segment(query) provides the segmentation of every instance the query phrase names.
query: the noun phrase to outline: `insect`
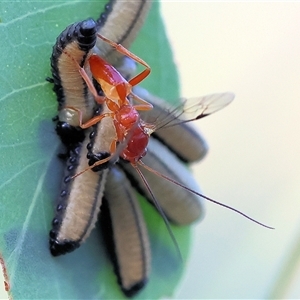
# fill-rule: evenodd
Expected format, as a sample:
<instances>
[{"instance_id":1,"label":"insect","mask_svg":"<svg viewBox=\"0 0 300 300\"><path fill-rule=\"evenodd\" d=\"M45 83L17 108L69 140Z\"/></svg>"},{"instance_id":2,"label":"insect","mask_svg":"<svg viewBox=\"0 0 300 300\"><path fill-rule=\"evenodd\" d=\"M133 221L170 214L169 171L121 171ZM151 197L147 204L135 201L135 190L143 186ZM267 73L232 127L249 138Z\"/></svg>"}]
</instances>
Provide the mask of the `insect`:
<instances>
[{"instance_id":1,"label":"insect","mask_svg":"<svg viewBox=\"0 0 300 300\"><path fill-rule=\"evenodd\" d=\"M103 119L109 117L113 118L113 120L116 131L117 138L113 139L110 148L110 152L115 152L118 141L123 140L127 133L136 122L139 117L137 110L148 110L152 109L152 105L136 95L132 91L132 87L136 85L146 78L150 73L150 66L144 61L126 49L121 45L115 43L99 34L97 34L98 37L113 47L119 52L130 57L144 66L146 68L127 82L116 69L98 55L91 55L88 60L93 77L98 81L105 96L99 96L97 91L85 70L72 57L66 50L64 53L72 58L79 72L89 88L94 97L95 101L106 106L109 112L104 112L99 115L94 117L85 123L83 123L83 115L80 109L73 107L68 107L66 108L77 112L79 115L79 126L83 129L87 128L99 122ZM129 96L140 104L133 105L132 107ZM112 158L109 156L104 160L108 161ZM122 117L126 114L126 118Z\"/></svg>"},{"instance_id":2,"label":"insect","mask_svg":"<svg viewBox=\"0 0 300 300\"><path fill-rule=\"evenodd\" d=\"M139 83L148 76L150 72L150 68L147 63L120 45L98 34L98 37L105 41L119 52L130 57L143 65L146 69L127 82L117 71L117 70L108 64L101 58L94 55L89 58L90 68L94 77L102 87L105 97L98 97L96 92L84 69L77 65L80 73L89 87L97 102L106 104L112 113L104 113L95 117L83 124L80 110L73 108L79 113L80 127L87 128L107 117L113 118L117 138L112 141L110 148L112 154L95 162L85 169L74 176L75 178L90 169L97 171L101 165L111 160L116 159L120 156L123 160L128 161L137 172L147 188L152 197L157 208L164 216L158 203L148 184L146 179L138 166L141 166L147 170L207 200L232 210L261 225L270 228L270 227L261 223L246 215L238 210L207 197L168 177L146 165L142 162L142 158L146 155L146 148L148 144L150 135L158 129L164 127L169 127L184 122L189 122L200 119L213 113L221 109L230 103L234 97L233 93L214 94L194 99L191 105L191 100L184 110L178 108L178 114L170 119L155 123L147 123L141 118L137 110L149 110L153 107L144 100L132 93L132 87ZM188 120L181 121L177 118L184 114L192 114ZM143 104L131 105L129 98L130 97ZM117 151L117 142L121 145Z\"/></svg>"},{"instance_id":3,"label":"insect","mask_svg":"<svg viewBox=\"0 0 300 300\"><path fill-rule=\"evenodd\" d=\"M96 34L99 38L107 42L119 52L130 57L144 66L146 68L127 82L117 70L102 58L95 54L91 55L88 60L93 77L98 81L105 96L100 96L97 91L85 70L76 61L68 52L64 50L64 53L72 58L79 72L89 88L94 97L95 101L99 104L103 105L103 110L101 114L94 117L85 123L83 123L83 116L81 110L75 107L66 107L66 109L79 113L79 126L83 129L87 128L99 122L103 119L110 120L112 116L114 125L117 129L116 133L117 137L113 139L109 148L109 152L112 153L116 151L117 142L124 138L127 132L139 116L136 110L148 110L152 109L152 105L136 95L132 91L132 87L138 84L150 74L150 66L144 61L126 49L121 45L113 42L99 34ZM129 96L139 103L133 106L132 106L128 97ZM114 162L112 158L104 153L106 161ZM126 120L122 118L124 109L126 112ZM99 156L89 158L91 162L91 159L99 160ZM107 167L107 165L103 165L102 167Z\"/></svg>"}]
</instances>

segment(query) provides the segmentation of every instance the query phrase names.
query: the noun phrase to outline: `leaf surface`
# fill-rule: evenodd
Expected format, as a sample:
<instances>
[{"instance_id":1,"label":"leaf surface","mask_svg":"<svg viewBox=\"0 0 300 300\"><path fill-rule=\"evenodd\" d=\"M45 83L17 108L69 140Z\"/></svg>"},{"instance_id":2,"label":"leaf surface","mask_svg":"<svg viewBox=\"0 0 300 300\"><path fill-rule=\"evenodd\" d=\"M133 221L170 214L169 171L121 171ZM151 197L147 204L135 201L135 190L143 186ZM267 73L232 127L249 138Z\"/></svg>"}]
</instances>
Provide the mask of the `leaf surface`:
<instances>
[{"instance_id":1,"label":"leaf surface","mask_svg":"<svg viewBox=\"0 0 300 300\"><path fill-rule=\"evenodd\" d=\"M112 266L103 248L103 241L96 227L88 241L73 253L55 258L51 256L48 247L48 234L54 214L54 204L58 194L64 165L57 157L60 147L60 142L55 132L52 120L57 110L56 96L52 91L52 85L44 80L50 75L50 57L56 38L64 28L70 24L90 17L97 18L106 3L99 1L45 1L41 2L23 1L21 2L0 2L1 21L0 26L1 53L0 68L0 103L1 107L0 124L1 143L0 148L0 191L1 195L0 250L6 263L13 299L120 299L124 298L117 284ZM159 5L155 2L145 25L131 50L149 63L154 71L142 85L156 95L169 99L178 99L178 82L170 48L167 41L159 11ZM153 258L152 271L148 285L136 298L143 299L153 299L171 295L182 273L183 264L178 260L174 246L160 217L151 206L141 199L149 231ZM187 256L189 240L189 228L173 228L184 258Z\"/></svg>"}]
</instances>

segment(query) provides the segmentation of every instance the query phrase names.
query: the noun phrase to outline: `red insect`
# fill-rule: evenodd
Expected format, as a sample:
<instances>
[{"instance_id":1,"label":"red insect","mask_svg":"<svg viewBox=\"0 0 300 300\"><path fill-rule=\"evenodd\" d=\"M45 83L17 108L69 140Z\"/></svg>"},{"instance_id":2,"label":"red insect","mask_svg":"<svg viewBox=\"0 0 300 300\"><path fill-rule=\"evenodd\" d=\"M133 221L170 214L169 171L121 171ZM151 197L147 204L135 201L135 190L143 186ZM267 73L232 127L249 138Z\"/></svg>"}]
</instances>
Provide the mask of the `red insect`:
<instances>
[{"instance_id":1,"label":"red insect","mask_svg":"<svg viewBox=\"0 0 300 300\"><path fill-rule=\"evenodd\" d=\"M117 138L113 140L110 148L111 154L109 157L98 161L89 167L74 176L74 178L86 171L104 163L108 161L114 156L119 156L125 160L129 161L138 173L149 191L157 208L162 215L167 224L165 217L143 174L138 166L141 166L153 173L207 200L227 208L236 212L256 223L268 228L272 228L255 220L236 209L207 197L189 188L144 164L141 159L147 154L147 147L150 136L154 131L164 127L174 126L174 125L199 119L209 115L221 109L230 103L235 96L231 93L215 94L188 100L185 104L172 111L168 120L158 120L154 123L148 123L141 119L138 110L150 110L153 106L139 97L132 92L132 87L136 85L146 78L150 72L150 66L144 61L120 45L113 42L100 35L97 36L105 41L118 51L146 67L147 68L127 82L116 69L100 57L96 55L92 55L89 59L90 68L93 76L101 86L105 96L99 96L92 82L89 78L84 69L78 65L78 69L94 96L96 101L101 104L105 103L111 112L102 114L93 118L87 122L83 124L80 110L70 107L79 113L80 125L83 128L87 128L97 123L107 116L113 118ZM186 120L181 120L177 118L184 114L191 114L190 118ZM132 99L140 103L135 105L130 104Z\"/></svg>"},{"instance_id":2,"label":"red insect","mask_svg":"<svg viewBox=\"0 0 300 300\"><path fill-rule=\"evenodd\" d=\"M94 97L96 102L100 104L106 104L108 108L111 112L105 113L94 117L82 125L82 114L80 110L69 106L69 108L79 113L80 127L84 129L89 127L99 122L105 117L109 117L113 118L117 136L117 140L113 140L110 151L112 153L116 151L116 145L118 141L122 141L134 124L136 124L139 118L138 110L148 110L152 109L152 105L132 92L132 87L138 84L142 81L149 75L151 70L149 65L144 61L119 44L113 42L99 34L98 37L108 43L119 52L131 58L142 65L147 68L128 81L126 81L120 73L111 65L99 56L95 54L91 55L88 60L91 72L93 76L100 85L105 96L99 96L92 82L84 69L79 66L77 62L73 59L80 73ZM138 104L132 105L128 97L135 100Z\"/></svg>"}]
</instances>

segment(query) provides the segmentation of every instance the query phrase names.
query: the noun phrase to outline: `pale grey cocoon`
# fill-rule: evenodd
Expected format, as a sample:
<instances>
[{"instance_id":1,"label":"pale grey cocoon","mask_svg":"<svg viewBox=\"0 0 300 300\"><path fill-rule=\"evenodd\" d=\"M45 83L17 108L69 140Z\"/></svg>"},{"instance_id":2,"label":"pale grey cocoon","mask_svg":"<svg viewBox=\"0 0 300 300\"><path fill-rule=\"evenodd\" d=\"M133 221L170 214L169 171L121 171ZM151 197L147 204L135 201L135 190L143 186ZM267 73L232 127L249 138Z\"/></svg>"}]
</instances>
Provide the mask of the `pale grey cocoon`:
<instances>
[{"instance_id":1,"label":"pale grey cocoon","mask_svg":"<svg viewBox=\"0 0 300 300\"><path fill-rule=\"evenodd\" d=\"M113 238L117 263L119 279L121 285L124 290L129 291L137 286L139 286L147 281L150 270L150 263L151 255L148 234L144 219L135 194L129 181L123 171L116 166L113 166L110 171L105 192L105 196L110 213L111 222L113 233Z\"/></svg>"},{"instance_id":2,"label":"pale grey cocoon","mask_svg":"<svg viewBox=\"0 0 300 300\"><path fill-rule=\"evenodd\" d=\"M104 191L108 170L104 170L96 173L90 170L89 170L70 181L67 195L64 199L64 204L65 208L61 220L61 224L58 231L56 240L59 242L70 241L78 242L82 243L90 234L91 230L95 227ZM86 148L87 140L82 144L78 160L78 164L77 169L73 170L74 174L78 173L88 167L86 158L87 150Z\"/></svg>"},{"instance_id":3,"label":"pale grey cocoon","mask_svg":"<svg viewBox=\"0 0 300 300\"><path fill-rule=\"evenodd\" d=\"M202 198L170 182L163 178L159 178L157 175L146 170L141 165L139 167L145 176L150 186L162 209L170 221L179 225L186 225L204 217L204 208ZM184 164L179 161L175 155L158 141L154 139L150 139L147 147L148 151L146 155L141 159L145 164L157 171L198 192L200 192L200 188L190 172ZM134 179L148 200L152 201L151 195L144 185L140 177L134 168L129 163L123 163L122 166Z\"/></svg>"}]
</instances>

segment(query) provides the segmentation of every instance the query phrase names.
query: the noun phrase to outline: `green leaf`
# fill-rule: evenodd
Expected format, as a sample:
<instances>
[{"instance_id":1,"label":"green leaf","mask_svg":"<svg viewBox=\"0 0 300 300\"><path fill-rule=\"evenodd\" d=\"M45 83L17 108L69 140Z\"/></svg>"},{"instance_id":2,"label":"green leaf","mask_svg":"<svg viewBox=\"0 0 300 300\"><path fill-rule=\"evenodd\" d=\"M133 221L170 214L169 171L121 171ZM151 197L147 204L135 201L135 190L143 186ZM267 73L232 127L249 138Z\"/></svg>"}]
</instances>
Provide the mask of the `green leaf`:
<instances>
[{"instance_id":1,"label":"green leaf","mask_svg":"<svg viewBox=\"0 0 300 300\"><path fill-rule=\"evenodd\" d=\"M54 204L58 194L64 164L56 157L60 147L60 142L55 132L52 119L56 114L57 105L56 97L52 91L52 85L45 81L46 76L50 76L50 57L55 40L62 30L70 24L91 17L97 18L106 3L99 1L89 1L84 1L0 2L1 73L0 86L0 103L1 107L0 126L1 141L0 152L0 166L1 170L0 187L1 197L0 250L4 258L10 280L12 298L17 299L89 299L124 298L117 284L113 268L104 251L102 239L96 228L86 243L73 253L55 258L51 256L48 247L48 234L54 214ZM170 48L167 41L159 11L158 3L154 3L149 17L132 49L138 55L147 61L153 68L152 74L141 84L155 94L168 99L178 99L178 82ZM153 208L142 199L141 204L146 217L150 236L153 259L151 276L148 285L137 297L141 299L153 299L172 294L177 285L183 269L164 224ZM190 235L187 227L177 228L172 228L185 259L187 255Z\"/></svg>"}]
</instances>

